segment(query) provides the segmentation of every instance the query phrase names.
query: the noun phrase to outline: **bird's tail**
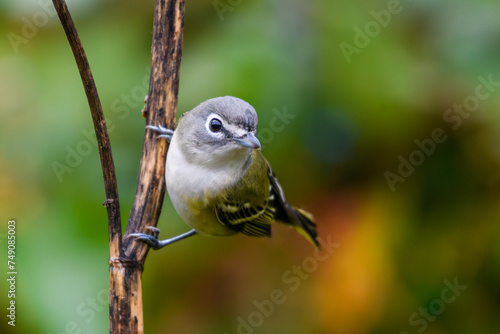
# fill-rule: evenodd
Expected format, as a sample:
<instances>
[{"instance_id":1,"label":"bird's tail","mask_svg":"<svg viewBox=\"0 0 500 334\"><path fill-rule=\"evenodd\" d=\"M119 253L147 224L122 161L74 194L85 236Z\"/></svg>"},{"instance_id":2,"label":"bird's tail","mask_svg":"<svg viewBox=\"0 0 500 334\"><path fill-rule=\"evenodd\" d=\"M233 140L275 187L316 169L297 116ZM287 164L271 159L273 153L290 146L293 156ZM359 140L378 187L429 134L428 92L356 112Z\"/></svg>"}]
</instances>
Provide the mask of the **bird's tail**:
<instances>
[{"instance_id":1,"label":"bird's tail","mask_svg":"<svg viewBox=\"0 0 500 334\"><path fill-rule=\"evenodd\" d=\"M292 225L294 229L312 243L319 249L320 247L319 243L317 239L318 235L312 214L302 209L290 207L289 213L295 218L296 224Z\"/></svg>"},{"instance_id":2,"label":"bird's tail","mask_svg":"<svg viewBox=\"0 0 500 334\"><path fill-rule=\"evenodd\" d=\"M268 175L271 187L270 188L270 205L273 209L274 213L274 219L277 221L292 227L319 249L320 247L318 240L317 241L318 235L312 214L309 213L301 209L293 207L286 201L283 190L268 163Z\"/></svg>"}]
</instances>

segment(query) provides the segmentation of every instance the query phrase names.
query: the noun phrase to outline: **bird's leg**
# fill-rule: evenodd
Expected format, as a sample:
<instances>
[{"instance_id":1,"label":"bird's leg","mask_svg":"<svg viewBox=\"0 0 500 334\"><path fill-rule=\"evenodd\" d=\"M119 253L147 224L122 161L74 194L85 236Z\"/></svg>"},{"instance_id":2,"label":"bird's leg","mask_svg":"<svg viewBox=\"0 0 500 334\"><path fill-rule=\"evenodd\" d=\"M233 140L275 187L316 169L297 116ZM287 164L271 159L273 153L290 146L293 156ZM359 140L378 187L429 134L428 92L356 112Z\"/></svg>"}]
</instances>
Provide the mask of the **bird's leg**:
<instances>
[{"instance_id":1,"label":"bird's leg","mask_svg":"<svg viewBox=\"0 0 500 334\"><path fill-rule=\"evenodd\" d=\"M172 138L174 131L161 126L162 125L157 126L147 125L146 128L148 128L160 134L158 137L159 138L166 138L169 142Z\"/></svg>"},{"instance_id":2,"label":"bird's leg","mask_svg":"<svg viewBox=\"0 0 500 334\"><path fill-rule=\"evenodd\" d=\"M153 235L142 233L136 233L130 234L126 237L133 237L149 244L152 248L156 250L180 240L184 239L190 236L197 234L196 230L192 230L169 239L159 240L158 237L160 231L158 228L150 226L146 228L153 231Z\"/></svg>"}]
</instances>

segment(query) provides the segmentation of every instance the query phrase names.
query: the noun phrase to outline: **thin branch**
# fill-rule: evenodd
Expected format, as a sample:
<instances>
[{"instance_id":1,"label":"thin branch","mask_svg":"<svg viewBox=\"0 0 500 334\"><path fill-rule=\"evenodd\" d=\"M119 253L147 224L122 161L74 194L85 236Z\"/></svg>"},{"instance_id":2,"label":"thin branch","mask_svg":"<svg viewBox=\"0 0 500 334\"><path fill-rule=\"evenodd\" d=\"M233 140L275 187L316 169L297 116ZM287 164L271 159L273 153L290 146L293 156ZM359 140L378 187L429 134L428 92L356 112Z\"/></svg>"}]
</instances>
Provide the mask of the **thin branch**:
<instances>
[{"instance_id":1,"label":"thin branch","mask_svg":"<svg viewBox=\"0 0 500 334\"><path fill-rule=\"evenodd\" d=\"M175 123L181 59L184 17L184 0L156 0L155 7L150 84L148 99L148 107L146 111L146 124L161 125L173 130ZM140 232L146 233L146 226L156 226L160 214L166 188L164 179L165 169L165 161L168 145L163 139L159 141L153 131L146 130L144 137L143 152L135 198L125 234ZM144 242L135 242L132 238L124 239L125 256L136 260L139 264L143 265L149 246Z\"/></svg>"},{"instance_id":2,"label":"thin branch","mask_svg":"<svg viewBox=\"0 0 500 334\"><path fill-rule=\"evenodd\" d=\"M147 124L162 125L173 129L175 121L182 47L184 12L184 0L156 0L155 7L150 84L148 104L145 112ZM125 260L110 263L110 333L142 334L144 332L142 298L142 269L149 248L147 244L128 238L124 238ZM165 159L168 147L166 141L160 140L150 131L145 130L143 150L135 197L125 235L138 232L146 232L145 227L150 226L156 226L160 215L166 188L164 177L165 165Z\"/></svg>"},{"instance_id":3,"label":"thin branch","mask_svg":"<svg viewBox=\"0 0 500 334\"><path fill-rule=\"evenodd\" d=\"M121 224L119 200L117 187L117 183L109 138L101 104L89 64L73 21L64 0L52 0L63 27L72 50L79 70L90 109L93 121L98 144L106 196L106 200L103 204L107 207L109 231L110 255L110 259L121 257L123 254L121 243Z\"/></svg>"},{"instance_id":4,"label":"thin branch","mask_svg":"<svg viewBox=\"0 0 500 334\"><path fill-rule=\"evenodd\" d=\"M102 109L87 59L67 7L64 0L52 0L56 9L74 54L86 92L98 141L107 199L105 203L108 213L110 243L109 298L109 315L110 333L131 334L140 334L144 332L141 282L143 266L149 247L144 243L125 238L122 249L121 225L117 186L115 172L108 135ZM156 0L155 8L151 71L148 106L145 112L147 124L162 125L173 129L176 115L182 45L184 14L184 0ZM156 226L161 210L166 188L164 179L165 159L168 147L166 141L158 141L151 131L145 131L143 149L136 193L126 233L144 232L147 226Z\"/></svg>"}]
</instances>

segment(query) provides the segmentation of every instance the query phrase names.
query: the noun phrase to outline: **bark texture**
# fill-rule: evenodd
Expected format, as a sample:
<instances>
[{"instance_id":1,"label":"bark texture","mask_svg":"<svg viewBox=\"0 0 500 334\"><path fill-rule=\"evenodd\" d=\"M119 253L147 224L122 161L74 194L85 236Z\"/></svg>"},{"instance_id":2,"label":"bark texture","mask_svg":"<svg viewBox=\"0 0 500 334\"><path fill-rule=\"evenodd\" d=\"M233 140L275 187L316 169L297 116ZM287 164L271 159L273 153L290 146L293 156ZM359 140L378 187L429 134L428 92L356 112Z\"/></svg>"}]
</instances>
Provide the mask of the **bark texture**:
<instances>
[{"instance_id":1,"label":"bark texture","mask_svg":"<svg viewBox=\"0 0 500 334\"><path fill-rule=\"evenodd\" d=\"M168 145L165 140L158 141L153 131L145 130L142 156L135 197L124 239L122 239L120 211L115 170L104 116L90 68L81 42L64 0L52 0L73 51L87 96L98 141L106 195L105 205L108 213L110 255L109 262L109 307L110 333L144 333L141 277L149 246L145 243L126 237L129 233L147 232L146 226L156 226L159 218L166 189L164 177L165 161ZM148 104L145 111L146 124L159 125L173 129L175 124L181 58L184 17L184 0L156 0L155 5L151 71Z\"/></svg>"}]
</instances>

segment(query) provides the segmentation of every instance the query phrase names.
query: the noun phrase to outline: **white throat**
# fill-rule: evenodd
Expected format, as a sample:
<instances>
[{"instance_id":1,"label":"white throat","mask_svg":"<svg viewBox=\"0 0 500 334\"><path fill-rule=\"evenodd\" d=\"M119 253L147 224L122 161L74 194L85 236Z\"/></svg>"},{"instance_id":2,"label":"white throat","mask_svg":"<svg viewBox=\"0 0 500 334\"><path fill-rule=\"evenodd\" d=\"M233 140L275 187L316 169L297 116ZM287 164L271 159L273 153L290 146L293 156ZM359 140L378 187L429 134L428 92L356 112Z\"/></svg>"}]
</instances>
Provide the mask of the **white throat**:
<instances>
[{"instance_id":1,"label":"white throat","mask_svg":"<svg viewBox=\"0 0 500 334\"><path fill-rule=\"evenodd\" d=\"M171 198L174 196L183 196L195 200L207 199L211 195L216 194L240 180L246 172L244 168L252 149L241 149L216 158L209 157L205 160L192 161L188 161L182 151L177 139L175 132L168 151L165 174L167 185L167 189Z\"/></svg>"}]
</instances>

